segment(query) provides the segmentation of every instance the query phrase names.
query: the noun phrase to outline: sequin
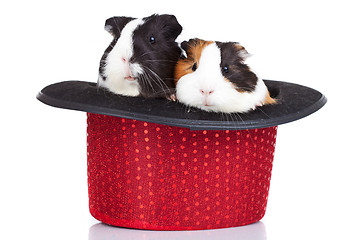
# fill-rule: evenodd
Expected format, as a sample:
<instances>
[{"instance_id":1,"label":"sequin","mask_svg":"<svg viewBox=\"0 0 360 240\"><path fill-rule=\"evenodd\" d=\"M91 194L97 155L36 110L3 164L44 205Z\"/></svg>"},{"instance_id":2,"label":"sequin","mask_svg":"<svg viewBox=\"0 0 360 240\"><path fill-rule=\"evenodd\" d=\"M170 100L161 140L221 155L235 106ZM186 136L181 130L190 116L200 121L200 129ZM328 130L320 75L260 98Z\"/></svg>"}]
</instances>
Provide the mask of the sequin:
<instances>
[{"instance_id":1,"label":"sequin","mask_svg":"<svg viewBox=\"0 0 360 240\"><path fill-rule=\"evenodd\" d=\"M220 131L214 130L192 131L188 129L157 124L122 118L88 113L87 143L89 196L90 212L97 219L105 223L118 226L133 228L160 230L182 230L219 228L241 226L260 220L265 213L267 202L275 144L277 127L272 127L261 129L234 131Z\"/></svg>"}]
</instances>

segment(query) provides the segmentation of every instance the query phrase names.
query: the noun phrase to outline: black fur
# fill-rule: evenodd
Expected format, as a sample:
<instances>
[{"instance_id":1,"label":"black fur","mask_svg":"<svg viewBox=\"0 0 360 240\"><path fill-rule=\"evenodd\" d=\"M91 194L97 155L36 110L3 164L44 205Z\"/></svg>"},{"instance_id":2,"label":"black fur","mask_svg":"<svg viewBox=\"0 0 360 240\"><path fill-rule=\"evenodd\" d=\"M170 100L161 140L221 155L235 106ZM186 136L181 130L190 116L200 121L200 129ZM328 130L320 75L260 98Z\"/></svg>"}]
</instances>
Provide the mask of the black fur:
<instances>
[{"instance_id":1,"label":"black fur","mask_svg":"<svg viewBox=\"0 0 360 240\"><path fill-rule=\"evenodd\" d=\"M107 19L105 23L105 29L111 34L115 37L119 37L123 28L124 28L126 24L132 20L136 19L135 18L129 17L114 17Z\"/></svg>"},{"instance_id":2,"label":"black fur","mask_svg":"<svg viewBox=\"0 0 360 240\"><path fill-rule=\"evenodd\" d=\"M257 77L250 69L247 65L243 63L245 59L241 56L240 51L239 44L232 42L225 42L227 43L220 42L216 42L217 46L221 49L221 61L220 66L223 76L236 85L238 91L252 92L255 88L257 83Z\"/></svg>"},{"instance_id":3,"label":"black fur","mask_svg":"<svg viewBox=\"0 0 360 240\"><path fill-rule=\"evenodd\" d=\"M144 71L138 79L140 87L140 94L144 97L165 97L169 98L175 91L174 78L174 68L181 54L181 50L175 40L181 32L182 28L174 15L157 15L156 14L142 19L146 22L133 31L133 55L130 60L131 63L139 63ZM121 32L125 25L135 18L123 17L113 17L106 21L105 27L114 37L113 41L105 51L100 62L99 72L105 81L106 79L103 73L108 53L112 50L121 34Z\"/></svg>"},{"instance_id":4,"label":"black fur","mask_svg":"<svg viewBox=\"0 0 360 240\"><path fill-rule=\"evenodd\" d=\"M103 79L104 80L106 80L106 76L104 76L104 68L106 63L106 59L110 51L112 50L121 34L122 29L124 28L127 23L134 19L135 18L127 17L114 17L107 19L105 23L105 30L107 30L114 38L113 40L105 51L100 61L99 72L99 73Z\"/></svg>"},{"instance_id":5,"label":"black fur","mask_svg":"<svg viewBox=\"0 0 360 240\"><path fill-rule=\"evenodd\" d=\"M181 26L177 21L175 16L171 15L153 15L144 19L146 22L134 31L133 42L134 53L131 62L141 63L140 64L145 72L139 79L140 88L141 95L145 97L168 97L175 92L174 77L174 68L181 54L181 50L175 40L182 30Z\"/></svg>"}]
</instances>

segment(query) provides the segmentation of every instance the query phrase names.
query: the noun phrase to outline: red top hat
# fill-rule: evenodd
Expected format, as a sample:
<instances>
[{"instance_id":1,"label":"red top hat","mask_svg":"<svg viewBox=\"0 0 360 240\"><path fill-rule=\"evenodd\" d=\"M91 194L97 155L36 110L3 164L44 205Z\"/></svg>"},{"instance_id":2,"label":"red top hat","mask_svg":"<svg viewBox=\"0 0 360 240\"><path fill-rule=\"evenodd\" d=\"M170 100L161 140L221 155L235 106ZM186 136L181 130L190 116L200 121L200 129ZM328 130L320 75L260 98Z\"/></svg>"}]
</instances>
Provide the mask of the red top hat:
<instances>
[{"instance_id":1,"label":"red top hat","mask_svg":"<svg viewBox=\"0 0 360 240\"><path fill-rule=\"evenodd\" d=\"M99 88L93 83L74 81L57 83L44 88L36 97L41 101L51 106L87 112L88 174L90 212L97 219L108 224L125 227L158 230L177 230L208 229L240 226L259 221L265 214L276 139L277 125L300 119L320 109L326 102L326 98L319 92L310 88L290 83L264 80L272 97L278 100L277 104L260 107L256 110L245 114L220 114L185 108L182 104L161 99L145 99L138 97L127 97L116 95Z\"/></svg>"}]
</instances>

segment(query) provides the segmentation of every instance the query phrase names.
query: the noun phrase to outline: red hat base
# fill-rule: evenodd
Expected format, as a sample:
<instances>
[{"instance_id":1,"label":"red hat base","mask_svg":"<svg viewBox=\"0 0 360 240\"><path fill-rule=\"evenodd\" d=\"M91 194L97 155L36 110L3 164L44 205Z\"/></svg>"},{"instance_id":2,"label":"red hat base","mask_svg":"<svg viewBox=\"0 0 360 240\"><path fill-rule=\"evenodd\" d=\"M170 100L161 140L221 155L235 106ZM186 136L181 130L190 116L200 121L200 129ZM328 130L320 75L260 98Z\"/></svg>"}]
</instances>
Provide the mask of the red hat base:
<instances>
[{"instance_id":1,"label":"red hat base","mask_svg":"<svg viewBox=\"0 0 360 240\"><path fill-rule=\"evenodd\" d=\"M246 225L258 221L265 215L275 146L277 126L259 129L245 130L201 130L193 131L186 128L176 127L104 115L88 113L88 138L88 176L90 212L96 219L111 225L132 228L156 230L193 230L222 228Z\"/></svg>"}]
</instances>

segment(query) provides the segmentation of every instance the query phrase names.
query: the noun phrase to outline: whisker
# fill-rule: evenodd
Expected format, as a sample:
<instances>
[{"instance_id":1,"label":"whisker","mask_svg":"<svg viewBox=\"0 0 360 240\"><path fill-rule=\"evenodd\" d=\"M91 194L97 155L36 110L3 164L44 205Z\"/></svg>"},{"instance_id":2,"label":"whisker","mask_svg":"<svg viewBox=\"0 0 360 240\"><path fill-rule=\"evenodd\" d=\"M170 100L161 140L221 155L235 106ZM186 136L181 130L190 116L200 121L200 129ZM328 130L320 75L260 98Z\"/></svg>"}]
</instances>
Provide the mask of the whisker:
<instances>
[{"instance_id":1,"label":"whisker","mask_svg":"<svg viewBox=\"0 0 360 240\"><path fill-rule=\"evenodd\" d=\"M166 50L159 51L157 50L155 51L150 51L146 52L139 56L139 58L140 58L152 53L162 53L163 52L167 54L168 56L169 54L170 53ZM175 56L175 52L173 55L175 57L176 56L176 59L178 57L177 54Z\"/></svg>"},{"instance_id":2,"label":"whisker","mask_svg":"<svg viewBox=\"0 0 360 240\"><path fill-rule=\"evenodd\" d=\"M156 73L152 70L149 68L147 69L151 71L151 72L157 80L159 80L160 83L164 84L164 86L168 87L163 80L159 77L157 73Z\"/></svg>"},{"instance_id":3,"label":"whisker","mask_svg":"<svg viewBox=\"0 0 360 240\"><path fill-rule=\"evenodd\" d=\"M228 114L231 119L232 126L233 125L235 125L235 127L237 127L236 124L237 122L235 119L234 121L233 114L229 113L231 114Z\"/></svg>"},{"instance_id":4,"label":"whisker","mask_svg":"<svg viewBox=\"0 0 360 240\"><path fill-rule=\"evenodd\" d=\"M175 63L178 61L164 60L144 60L147 62L168 62Z\"/></svg>"},{"instance_id":5,"label":"whisker","mask_svg":"<svg viewBox=\"0 0 360 240\"><path fill-rule=\"evenodd\" d=\"M154 96L155 95L163 93L167 94L165 93L168 93L169 94L173 92L171 91L175 89L162 89L158 91L153 91Z\"/></svg>"},{"instance_id":6,"label":"whisker","mask_svg":"<svg viewBox=\"0 0 360 240\"><path fill-rule=\"evenodd\" d=\"M155 77L155 79L150 77L151 76L148 76L147 80L148 82L152 82L155 83L162 91L164 89L161 84L160 85L158 81ZM153 92L156 92L154 88L153 87Z\"/></svg>"},{"instance_id":7,"label":"whisker","mask_svg":"<svg viewBox=\"0 0 360 240\"><path fill-rule=\"evenodd\" d=\"M154 87L152 86L151 81L148 80L149 77L143 76L141 75L139 76L141 81L144 82L145 86L147 84L148 87L149 85L148 90L150 90L150 86L152 90L155 91ZM145 75L147 74L145 71Z\"/></svg>"},{"instance_id":8,"label":"whisker","mask_svg":"<svg viewBox=\"0 0 360 240\"><path fill-rule=\"evenodd\" d=\"M235 129L236 133L239 131L241 133L242 130L240 129L241 127L240 126L240 122L238 121L237 114L235 113L230 113L230 116L233 116L233 114L236 121L235 122L235 126L238 128ZM237 141L238 139L238 135L237 133L236 136ZM238 126L236 126L236 123L238 123ZM240 115L239 117L241 118Z\"/></svg>"},{"instance_id":9,"label":"whisker","mask_svg":"<svg viewBox=\"0 0 360 240\"><path fill-rule=\"evenodd\" d=\"M152 70L149 68L145 66L144 67L150 71L155 78L154 80L155 84L157 84L158 87L164 90L165 90L165 88L169 89L169 88L165 82L159 77L157 73L156 73Z\"/></svg>"},{"instance_id":10,"label":"whisker","mask_svg":"<svg viewBox=\"0 0 360 240\"><path fill-rule=\"evenodd\" d=\"M261 107L255 109L259 110L265 115L269 118L272 118L262 110Z\"/></svg>"},{"instance_id":11,"label":"whisker","mask_svg":"<svg viewBox=\"0 0 360 240\"><path fill-rule=\"evenodd\" d=\"M226 117L226 122L230 124L229 117L228 119L229 115L230 114L224 113L225 119Z\"/></svg>"},{"instance_id":12,"label":"whisker","mask_svg":"<svg viewBox=\"0 0 360 240\"><path fill-rule=\"evenodd\" d=\"M245 122L241 116L240 117L240 113L235 113L241 120L246 127L245 131L246 130L248 132L250 140L251 140L252 144L255 144L251 135L251 133Z\"/></svg>"}]
</instances>

